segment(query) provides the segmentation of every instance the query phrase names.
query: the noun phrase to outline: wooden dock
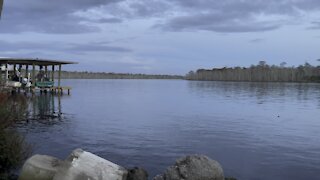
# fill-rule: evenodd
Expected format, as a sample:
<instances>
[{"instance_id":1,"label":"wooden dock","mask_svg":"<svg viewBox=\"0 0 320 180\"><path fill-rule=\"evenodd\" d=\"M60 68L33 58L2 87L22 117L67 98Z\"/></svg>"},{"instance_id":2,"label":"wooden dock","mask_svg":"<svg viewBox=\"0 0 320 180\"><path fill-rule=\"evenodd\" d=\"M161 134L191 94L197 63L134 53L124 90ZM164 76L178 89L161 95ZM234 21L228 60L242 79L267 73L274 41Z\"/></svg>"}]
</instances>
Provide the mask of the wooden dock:
<instances>
[{"instance_id":1,"label":"wooden dock","mask_svg":"<svg viewBox=\"0 0 320 180\"><path fill-rule=\"evenodd\" d=\"M63 94L64 91L67 91L67 94L70 95L70 92L72 88L70 87L51 87L50 90L52 93L59 94Z\"/></svg>"},{"instance_id":2,"label":"wooden dock","mask_svg":"<svg viewBox=\"0 0 320 180\"><path fill-rule=\"evenodd\" d=\"M72 88L70 87L66 87L68 86L63 87L61 86L62 87L57 87L41 88L31 88L31 92L34 93L38 90L41 92L39 93L46 93L50 92L50 93L59 95L63 95L64 92L67 92L68 95L70 95Z\"/></svg>"},{"instance_id":3,"label":"wooden dock","mask_svg":"<svg viewBox=\"0 0 320 180\"><path fill-rule=\"evenodd\" d=\"M76 62L41 59L19 58L0 58L0 81L1 89L9 89L12 93L23 91L26 93L30 92L34 94L36 91L40 91L40 93L46 93L50 92L53 94L63 94L65 90L69 96L72 88L67 86L61 86L61 73L62 65L73 64L77 64ZM55 83L55 73L58 73L57 83ZM32 67L31 74L29 70L30 65ZM58 71L54 69L58 65ZM51 66L51 71L49 70Z\"/></svg>"}]
</instances>

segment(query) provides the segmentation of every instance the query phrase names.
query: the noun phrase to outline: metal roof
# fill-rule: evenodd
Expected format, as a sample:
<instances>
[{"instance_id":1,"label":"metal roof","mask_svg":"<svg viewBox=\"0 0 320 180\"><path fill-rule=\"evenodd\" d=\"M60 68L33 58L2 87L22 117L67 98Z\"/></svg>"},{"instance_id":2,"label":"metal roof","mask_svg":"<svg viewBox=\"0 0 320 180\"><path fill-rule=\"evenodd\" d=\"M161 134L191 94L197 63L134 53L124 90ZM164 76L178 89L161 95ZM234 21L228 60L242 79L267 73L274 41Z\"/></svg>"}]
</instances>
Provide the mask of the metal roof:
<instances>
[{"instance_id":1,"label":"metal roof","mask_svg":"<svg viewBox=\"0 0 320 180\"><path fill-rule=\"evenodd\" d=\"M77 62L68 61L54 60L43 59L35 58L14 58L0 57L0 64L11 64L28 65L44 65L42 66L51 65L58 65L73 64L77 64Z\"/></svg>"}]
</instances>

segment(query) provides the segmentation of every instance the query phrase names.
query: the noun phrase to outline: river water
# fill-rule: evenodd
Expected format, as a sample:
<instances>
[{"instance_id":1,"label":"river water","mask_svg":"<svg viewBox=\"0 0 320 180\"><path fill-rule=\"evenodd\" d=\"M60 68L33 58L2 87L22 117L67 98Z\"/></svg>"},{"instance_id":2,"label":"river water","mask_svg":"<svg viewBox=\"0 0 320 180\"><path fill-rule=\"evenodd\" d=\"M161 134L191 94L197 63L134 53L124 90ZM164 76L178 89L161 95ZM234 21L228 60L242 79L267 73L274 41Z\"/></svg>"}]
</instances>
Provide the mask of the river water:
<instances>
[{"instance_id":1,"label":"river water","mask_svg":"<svg viewBox=\"0 0 320 180\"><path fill-rule=\"evenodd\" d=\"M34 145L34 153L46 154L64 159L73 149L80 148L94 153L109 160L126 167L141 166L148 170L150 179L155 175L161 173L179 157L189 154L204 154L220 162L223 167L226 176L232 176L242 180L286 180L317 179L320 175L320 84L270 83L216 82L206 82L175 80L64 80L63 84L74 87L71 94L62 96L38 95L32 98L30 103L31 113L29 121L19 125L19 130L26 135L26 140Z\"/></svg>"}]
</instances>

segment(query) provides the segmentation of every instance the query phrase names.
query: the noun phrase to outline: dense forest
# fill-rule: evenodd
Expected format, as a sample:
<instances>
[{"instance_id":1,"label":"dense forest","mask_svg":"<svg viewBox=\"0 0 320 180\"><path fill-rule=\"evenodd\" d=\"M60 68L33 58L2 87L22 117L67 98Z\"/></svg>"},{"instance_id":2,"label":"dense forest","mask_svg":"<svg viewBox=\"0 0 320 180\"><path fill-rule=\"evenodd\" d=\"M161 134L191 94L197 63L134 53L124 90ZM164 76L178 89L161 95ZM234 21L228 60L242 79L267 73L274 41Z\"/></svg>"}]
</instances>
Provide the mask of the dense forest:
<instances>
[{"instance_id":1,"label":"dense forest","mask_svg":"<svg viewBox=\"0 0 320 180\"><path fill-rule=\"evenodd\" d=\"M183 76L173 75L155 75L139 74L119 73L115 73L95 72L78 72L72 71L74 72L68 71L62 71L61 73L61 77L64 79L181 79L185 78ZM56 78L58 75L57 71L55 74Z\"/></svg>"},{"instance_id":2,"label":"dense forest","mask_svg":"<svg viewBox=\"0 0 320 180\"><path fill-rule=\"evenodd\" d=\"M244 81L267 82L320 82L320 66L316 67L306 63L297 67L286 67L285 61L278 66L274 65L269 65L264 61L260 61L257 65L253 65L249 68L243 67L239 67L229 68L225 67L223 68L203 69L199 69L195 72L191 71L186 75L186 79L191 80L216 81Z\"/></svg>"}]
</instances>

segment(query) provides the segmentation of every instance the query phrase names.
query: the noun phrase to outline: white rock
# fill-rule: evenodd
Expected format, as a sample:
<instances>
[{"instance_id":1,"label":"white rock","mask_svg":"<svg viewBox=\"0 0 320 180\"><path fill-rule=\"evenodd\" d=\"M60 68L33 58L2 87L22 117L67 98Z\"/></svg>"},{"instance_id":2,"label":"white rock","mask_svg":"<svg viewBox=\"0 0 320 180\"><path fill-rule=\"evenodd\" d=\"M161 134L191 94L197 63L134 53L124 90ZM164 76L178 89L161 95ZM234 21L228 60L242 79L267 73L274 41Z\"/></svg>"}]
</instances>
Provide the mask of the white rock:
<instances>
[{"instance_id":1,"label":"white rock","mask_svg":"<svg viewBox=\"0 0 320 180\"><path fill-rule=\"evenodd\" d=\"M124 168L111 162L106 160L91 153L78 149L74 151L64 163L65 164L61 165L53 180L125 180L127 176L128 171Z\"/></svg>"},{"instance_id":2,"label":"white rock","mask_svg":"<svg viewBox=\"0 0 320 180\"><path fill-rule=\"evenodd\" d=\"M19 180L52 180L56 173L58 168L62 161L56 158L44 155L34 155L26 161L24 165L20 174Z\"/></svg>"}]
</instances>

